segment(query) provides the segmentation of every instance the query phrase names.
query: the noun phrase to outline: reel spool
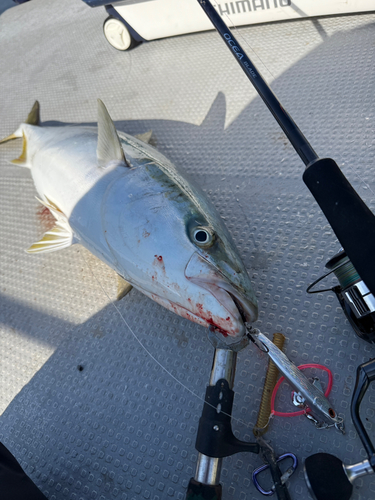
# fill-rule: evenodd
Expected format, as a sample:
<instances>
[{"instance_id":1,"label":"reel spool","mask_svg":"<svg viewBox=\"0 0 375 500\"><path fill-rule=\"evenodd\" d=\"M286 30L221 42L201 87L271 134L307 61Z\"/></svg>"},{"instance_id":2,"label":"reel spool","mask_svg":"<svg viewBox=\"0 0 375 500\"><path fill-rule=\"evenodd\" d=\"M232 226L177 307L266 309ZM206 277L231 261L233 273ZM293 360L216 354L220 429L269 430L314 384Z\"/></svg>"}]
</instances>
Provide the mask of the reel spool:
<instances>
[{"instance_id":1,"label":"reel spool","mask_svg":"<svg viewBox=\"0 0 375 500\"><path fill-rule=\"evenodd\" d=\"M344 250L340 250L337 254L328 261L325 266L330 271L319 278L307 288L307 293L318 293L328 291L334 291L344 312L355 332L360 338L370 343L375 343L375 298L357 272ZM329 289L311 291L312 288L332 273L335 275L339 282L339 285Z\"/></svg>"}]
</instances>

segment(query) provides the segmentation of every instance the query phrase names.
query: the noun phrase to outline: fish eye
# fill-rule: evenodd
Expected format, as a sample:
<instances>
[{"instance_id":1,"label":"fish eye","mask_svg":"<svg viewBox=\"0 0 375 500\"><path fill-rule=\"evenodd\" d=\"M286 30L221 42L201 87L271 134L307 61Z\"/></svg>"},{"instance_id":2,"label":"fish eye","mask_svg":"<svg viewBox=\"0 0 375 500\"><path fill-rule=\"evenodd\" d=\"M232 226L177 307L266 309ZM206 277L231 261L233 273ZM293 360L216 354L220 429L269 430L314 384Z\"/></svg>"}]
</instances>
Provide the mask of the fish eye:
<instances>
[{"instance_id":1,"label":"fish eye","mask_svg":"<svg viewBox=\"0 0 375 500\"><path fill-rule=\"evenodd\" d=\"M210 228L198 227L193 232L193 239L196 244L203 247L211 246L211 243L212 245L214 239L214 235Z\"/></svg>"}]
</instances>

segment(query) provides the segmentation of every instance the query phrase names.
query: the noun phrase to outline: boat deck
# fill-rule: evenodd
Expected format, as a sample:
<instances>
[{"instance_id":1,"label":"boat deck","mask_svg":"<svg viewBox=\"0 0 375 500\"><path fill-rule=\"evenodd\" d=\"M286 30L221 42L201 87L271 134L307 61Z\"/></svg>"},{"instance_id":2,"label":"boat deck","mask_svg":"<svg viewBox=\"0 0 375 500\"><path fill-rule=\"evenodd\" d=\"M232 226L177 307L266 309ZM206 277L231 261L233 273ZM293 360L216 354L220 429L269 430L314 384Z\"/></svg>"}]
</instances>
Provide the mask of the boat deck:
<instances>
[{"instance_id":1,"label":"boat deck","mask_svg":"<svg viewBox=\"0 0 375 500\"><path fill-rule=\"evenodd\" d=\"M309 499L303 476L303 460L320 450L334 454L349 465L367 457L349 416L357 365L374 357L375 348L355 336L333 293L306 295L306 287L324 272L324 264L340 249L333 232L302 181L303 164L215 31L144 43L130 52L116 52L105 40L101 30L106 14L103 8L91 9L79 0L36 0L8 9L0 15L1 56L0 61L0 137L8 136L26 117L36 99L40 100L42 122L96 123L96 98L103 99L118 129L134 135L152 129L157 148L199 183L221 213L243 257L259 299L260 316L256 325L265 333L281 332L288 338L284 350L294 364L321 363L334 372L331 404L345 420L345 436L334 429L318 430L304 417L272 419L267 437L277 453L294 452L301 464L289 482L291 497ZM27 255L24 250L40 237L48 221L37 200L29 171L7 163L19 155L21 144L17 140L0 146L0 352L0 437L49 500L184 499L189 479L194 475L197 457L194 443L214 351L203 328L174 315L134 290L116 305L132 331L128 328L113 305L117 285L114 273L79 245L41 256ZM319 155L334 158L365 201L375 210L375 71L375 14L364 14L243 27L236 35ZM234 430L238 438L252 440L268 359L251 345L239 354L235 384ZM263 498L251 482L251 472L262 463L259 456L241 453L224 460L222 479L224 500L255 500ZM375 475L356 480L352 500L371 500L375 494ZM370 434L375 430L374 389L370 388L363 404L363 417ZM290 389L284 385L278 407L288 409Z\"/></svg>"}]
</instances>

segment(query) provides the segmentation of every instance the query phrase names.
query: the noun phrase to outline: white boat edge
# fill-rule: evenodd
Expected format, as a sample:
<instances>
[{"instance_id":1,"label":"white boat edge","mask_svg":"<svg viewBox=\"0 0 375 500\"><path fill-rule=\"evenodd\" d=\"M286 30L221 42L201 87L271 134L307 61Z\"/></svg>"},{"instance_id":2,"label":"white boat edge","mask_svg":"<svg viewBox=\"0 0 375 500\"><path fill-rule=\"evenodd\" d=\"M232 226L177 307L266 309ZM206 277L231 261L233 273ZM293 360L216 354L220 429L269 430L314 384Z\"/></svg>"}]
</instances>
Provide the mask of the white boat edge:
<instances>
[{"instance_id":1,"label":"white boat edge","mask_svg":"<svg viewBox=\"0 0 375 500\"><path fill-rule=\"evenodd\" d=\"M240 26L281 21L334 15L351 14L375 11L375 2L371 0L234 0L210 0L228 26ZM112 6L128 25L146 41L213 29L212 25L200 6L197 0L139 0L135 2L112 2Z\"/></svg>"}]
</instances>

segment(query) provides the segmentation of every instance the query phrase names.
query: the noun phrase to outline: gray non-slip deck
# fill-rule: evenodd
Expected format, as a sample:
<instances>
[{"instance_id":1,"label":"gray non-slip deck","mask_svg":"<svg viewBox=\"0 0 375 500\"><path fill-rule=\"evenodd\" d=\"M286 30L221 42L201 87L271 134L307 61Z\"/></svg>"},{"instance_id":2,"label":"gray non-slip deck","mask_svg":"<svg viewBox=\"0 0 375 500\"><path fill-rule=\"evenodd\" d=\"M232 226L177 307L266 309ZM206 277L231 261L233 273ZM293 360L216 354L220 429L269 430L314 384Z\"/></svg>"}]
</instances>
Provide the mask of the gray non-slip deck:
<instances>
[{"instance_id":1,"label":"gray non-slip deck","mask_svg":"<svg viewBox=\"0 0 375 500\"><path fill-rule=\"evenodd\" d=\"M365 452L350 420L350 404L357 365L373 357L375 348L356 337L333 294L306 295L306 287L324 271L324 264L340 248L331 229L301 180L303 165L215 31L145 43L130 52L117 52L106 43L102 31L105 9L91 9L79 0L35 0L5 11L0 17L0 138L10 134L25 118L36 98L40 101L43 122L96 123L96 98L104 100L118 128L134 135L152 129L157 147L201 185L219 210L237 244L257 292L260 314L257 326L270 336L278 330L288 337L284 350L294 363L321 363L334 372L331 404L345 419L347 433L343 436L334 429L318 430L304 417L272 419L267 437L277 453L294 452L301 464L289 483L292 499L309 498L301 467L305 457L320 451L332 453L348 464L365 459ZM114 307L117 283L114 273L80 246L41 256L28 255L23 250L39 238L48 222L36 199L30 172L6 162L19 155L20 143L0 145L0 439L15 455L29 475L50 500L111 499L184 499L188 481L194 474L197 456L194 444L213 354L205 329L172 314L134 290ZM370 208L375 209L374 155L375 15L365 14L240 28L240 40L320 156L333 156ZM252 440L268 359L252 345L239 354L235 385L234 429L238 438ZM262 498L251 482L251 471L262 463L257 455L239 454L224 460L222 480L225 499L250 500ZM369 500L375 497L375 480L370 475L355 482L353 500ZM362 411L369 433L374 431L374 389L369 389ZM277 405L289 411L289 389L284 385Z\"/></svg>"}]
</instances>

